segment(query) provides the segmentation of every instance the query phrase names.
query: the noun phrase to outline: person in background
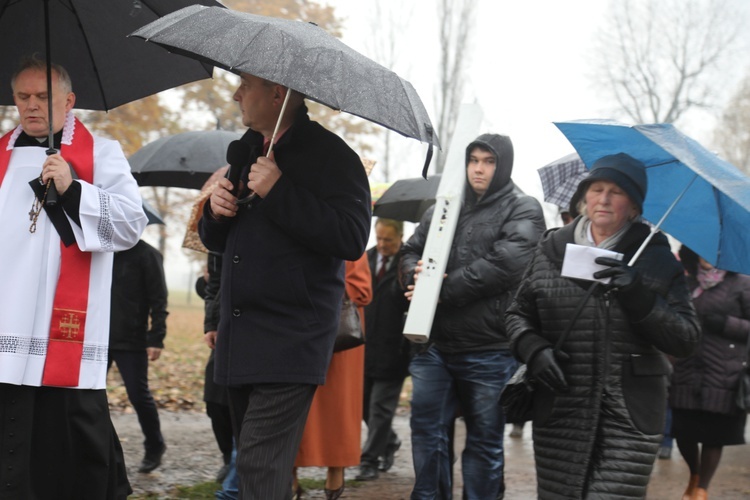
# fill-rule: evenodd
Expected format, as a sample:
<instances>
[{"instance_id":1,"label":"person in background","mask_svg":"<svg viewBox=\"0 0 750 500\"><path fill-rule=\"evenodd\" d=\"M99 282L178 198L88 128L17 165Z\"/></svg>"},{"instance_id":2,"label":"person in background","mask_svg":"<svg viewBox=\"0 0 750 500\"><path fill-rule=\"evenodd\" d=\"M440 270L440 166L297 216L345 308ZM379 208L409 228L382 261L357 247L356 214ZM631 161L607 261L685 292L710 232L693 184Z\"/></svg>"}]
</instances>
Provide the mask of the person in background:
<instances>
[{"instance_id":1,"label":"person in background","mask_svg":"<svg viewBox=\"0 0 750 500\"><path fill-rule=\"evenodd\" d=\"M657 232L632 267L628 263L651 231L640 219L648 185L644 164L623 152L598 159L579 186L584 204L583 213L568 225L547 231L540 241L505 319L514 354L525 365L535 383L532 432L539 498L644 498L662 436L670 365L664 354L687 356L696 348L700 333L695 312L691 304L682 267L676 260L665 236ZM622 260L598 256L594 262L604 267L592 275L595 279L609 279L604 283L562 276L561 269L568 244L611 250L623 254ZM565 334L565 340L559 352L554 351L558 339Z\"/></svg>"},{"instance_id":2,"label":"person in background","mask_svg":"<svg viewBox=\"0 0 750 500\"><path fill-rule=\"evenodd\" d=\"M295 464L294 485L295 498L301 498L302 491L297 481L296 468L309 466L327 467L325 494L327 500L337 500L342 494L345 487L344 468L359 464L361 436L363 378L365 347L361 346L333 353L326 378L326 383L317 390L310 409ZM366 322L365 307L372 299L371 276L366 254L356 261L345 261L345 294L358 309L363 330Z\"/></svg>"},{"instance_id":3,"label":"person in background","mask_svg":"<svg viewBox=\"0 0 750 500\"><path fill-rule=\"evenodd\" d=\"M137 243L147 223L138 188L119 143L92 135L72 113L76 98L69 75L63 67L52 64L51 97L47 89L47 62L33 57L23 61L10 82L21 125L0 138L0 242L0 258L6 290L0 303L0 449L3 453L0 471L1 496L4 500L51 499L123 499L130 493L121 445L110 419L106 390L113 252L129 249ZM52 180L59 196L55 207L45 205ZM53 133L53 144L47 143L50 127Z\"/></svg>"},{"instance_id":4,"label":"person in background","mask_svg":"<svg viewBox=\"0 0 750 500\"><path fill-rule=\"evenodd\" d=\"M517 363L510 351L503 316L520 281L524 269L545 226L542 208L537 200L524 194L511 180L514 153L510 137L494 134L482 134L467 146L465 158L466 188L441 288L429 342L422 351L414 355L410 364L413 387L411 426L415 482L411 499L452 498L452 483L448 431L459 407L466 425L466 445L462 454L463 494L466 499L495 500L504 490L504 466L503 443L505 419L499 399L504 386L516 369ZM414 283L422 269L422 258L434 210L434 205L424 214L420 224L404 246L400 266L403 287L410 298L413 293Z\"/></svg>"},{"instance_id":5,"label":"person in background","mask_svg":"<svg viewBox=\"0 0 750 500\"><path fill-rule=\"evenodd\" d=\"M240 140L249 146L249 157L236 186L223 177L212 193L199 222L200 237L207 249L223 253L219 329L212 337L216 341L215 382L228 386L237 454L237 464L242 500L286 499L292 488L292 471L309 410L317 386L324 384L338 327L344 286L344 260L357 260L365 251L371 224L369 184L360 157L340 138L309 118L303 95L281 85L244 73L234 97L240 107L243 124L250 128Z\"/></svg>"},{"instance_id":6,"label":"person in background","mask_svg":"<svg viewBox=\"0 0 750 500\"><path fill-rule=\"evenodd\" d=\"M405 378L408 374L411 345L403 335L404 315L409 305L398 283L398 264L403 235L403 221L380 218L375 222L376 246L366 252L372 278L373 300L365 309L366 332L363 416L368 428L367 438L361 454L358 481L376 480L379 470L386 473L393 464L395 454L401 445L401 441L393 429L392 424Z\"/></svg>"},{"instance_id":7,"label":"person in background","mask_svg":"<svg viewBox=\"0 0 750 500\"><path fill-rule=\"evenodd\" d=\"M717 269L683 244L679 251L679 256L688 275L688 283L701 325L702 335L698 348L693 355L675 360L669 401L672 409L672 433L680 453L687 463L690 473L689 483L682 498L686 500L703 500L708 498L708 489L719 464L724 446L745 444L746 411L739 408L735 402L740 376L747 363L747 345L750 333L750 277Z\"/></svg>"},{"instance_id":8,"label":"person in background","mask_svg":"<svg viewBox=\"0 0 750 500\"><path fill-rule=\"evenodd\" d=\"M133 248L114 253L111 307L110 338L108 368L116 364L125 386L128 397L137 415L144 437L145 454L138 469L140 473L150 473L158 467L167 448L161 430L158 411L148 385L148 362L158 360L164 347L163 341L166 335L167 302L168 294L163 265L163 258L159 251L141 239Z\"/></svg>"},{"instance_id":9,"label":"person in background","mask_svg":"<svg viewBox=\"0 0 750 500\"><path fill-rule=\"evenodd\" d=\"M233 448L233 433L231 425L231 417L226 386L217 385L213 379L215 356L212 348L205 368L204 387L204 401L206 405L206 413L211 422L211 426L216 442L221 453L224 464L217 473L216 482L222 483L232 467L231 460ZM204 276L198 278L196 285L196 291L200 297L204 299L204 340L213 337L218 329L219 317L219 295L222 254L214 252L209 252Z\"/></svg>"}]
</instances>

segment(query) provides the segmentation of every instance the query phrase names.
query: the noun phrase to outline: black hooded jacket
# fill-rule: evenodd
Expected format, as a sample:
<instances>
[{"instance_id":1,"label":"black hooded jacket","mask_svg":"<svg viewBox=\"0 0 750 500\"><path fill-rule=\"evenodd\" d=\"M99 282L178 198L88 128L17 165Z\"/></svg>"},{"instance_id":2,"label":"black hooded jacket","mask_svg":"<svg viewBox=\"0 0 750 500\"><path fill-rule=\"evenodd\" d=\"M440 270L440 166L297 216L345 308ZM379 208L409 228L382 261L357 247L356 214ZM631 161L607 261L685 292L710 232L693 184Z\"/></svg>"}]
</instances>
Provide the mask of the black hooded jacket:
<instances>
[{"instance_id":1,"label":"black hooded jacket","mask_svg":"<svg viewBox=\"0 0 750 500\"><path fill-rule=\"evenodd\" d=\"M505 349L509 347L503 317L545 226L542 208L537 200L524 194L510 179L513 165L513 147L509 137L493 134L483 134L466 148L466 165L470 153L478 146L493 153L496 159L496 167L493 178L485 194L479 198L466 180L463 201L446 269L447 277L444 279L429 341L435 344L441 351L451 353ZM404 246L400 269L403 288L413 283L414 270L423 253L434 208L426 212L415 232Z\"/></svg>"}]
</instances>

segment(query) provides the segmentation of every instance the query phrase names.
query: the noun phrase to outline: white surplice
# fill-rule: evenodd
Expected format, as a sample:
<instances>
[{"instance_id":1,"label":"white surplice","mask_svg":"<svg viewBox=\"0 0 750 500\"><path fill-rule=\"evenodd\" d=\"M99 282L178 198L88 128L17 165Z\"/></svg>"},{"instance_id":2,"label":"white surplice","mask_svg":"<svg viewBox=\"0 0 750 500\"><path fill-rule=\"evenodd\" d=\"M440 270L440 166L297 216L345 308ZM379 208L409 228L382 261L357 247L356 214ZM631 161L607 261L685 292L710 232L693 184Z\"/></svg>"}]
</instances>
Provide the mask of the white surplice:
<instances>
[{"instance_id":1,"label":"white surplice","mask_svg":"<svg viewBox=\"0 0 750 500\"><path fill-rule=\"evenodd\" d=\"M0 382L18 385L40 386L46 354L54 296L60 269L60 238L43 209L39 215L35 234L29 233L30 211L35 196L27 182L39 176L46 155L43 147L14 147L0 190L0 280L3 286L0 295ZM94 136L94 166L93 185L81 180L80 227L69 218L79 249L92 253L88 304L78 389L105 389L106 383L113 253L134 247L147 223L137 185L118 142ZM72 139L73 116L68 114L63 134L63 144ZM15 141L16 133L11 139L9 149Z\"/></svg>"}]
</instances>

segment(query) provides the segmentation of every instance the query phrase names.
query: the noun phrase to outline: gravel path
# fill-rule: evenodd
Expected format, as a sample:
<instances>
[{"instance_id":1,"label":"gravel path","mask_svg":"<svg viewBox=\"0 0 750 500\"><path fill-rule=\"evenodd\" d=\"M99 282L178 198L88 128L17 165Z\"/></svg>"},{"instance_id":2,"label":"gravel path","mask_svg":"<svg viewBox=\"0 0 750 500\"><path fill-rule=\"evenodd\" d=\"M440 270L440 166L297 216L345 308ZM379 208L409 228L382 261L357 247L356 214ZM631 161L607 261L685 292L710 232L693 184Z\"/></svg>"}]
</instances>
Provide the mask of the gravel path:
<instances>
[{"instance_id":1,"label":"gravel path","mask_svg":"<svg viewBox=\"0 0 750 500\"><path fill-rule=\"evenodd\" d=\"M174 485L189 485L213 480L222 462L211 431L209 418L203 413L160 411L162 428L168 448L162 466L150 474L140 474L136 470L143 455L142 438L136 416L129 412L113 412L112 419L124 448L129 477L135 493L157 495L160 500L174 498ZM393 500L408 499L413 481L410 441L408 434L408 415L405 410L394 419L394 427L404 443L397 454L393 468L387 473L382 473L378 480L347 487L342 499ZM529 424L522 438L505 438L507 500L535 499L535 477ZM711 497L725 500L750 499L750 446L733 446L725 448L721 464L710 489ZM666 500L680 498L688 477L687 467L675 447L672 460L657 460L649 490L648 500ZM300 477L325 478L325 468L304 468L299 471ZM461 499L460 460L455 465L454 499ZM456 430L456 444L463 443L464 430L459 420ZM325 498L322 490L306 492L305 498L314 499ZM356 468L347 469L347 478L352 480L357 473ZM750 432L746 432L746 440L750 443Z\"/></svg>"}]
</instances>

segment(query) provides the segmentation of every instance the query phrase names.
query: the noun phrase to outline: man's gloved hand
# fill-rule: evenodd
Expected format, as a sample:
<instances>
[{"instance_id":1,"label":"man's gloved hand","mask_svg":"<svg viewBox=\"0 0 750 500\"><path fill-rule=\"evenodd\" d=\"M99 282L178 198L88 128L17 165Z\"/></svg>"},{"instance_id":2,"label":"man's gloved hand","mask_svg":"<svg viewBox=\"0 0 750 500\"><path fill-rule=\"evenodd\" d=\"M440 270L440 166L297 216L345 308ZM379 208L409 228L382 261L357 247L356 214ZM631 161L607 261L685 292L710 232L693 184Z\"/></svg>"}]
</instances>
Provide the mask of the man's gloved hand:
<instances>
[{"instance_id":1,"label":"man's gloved hand","mask_svg":"<svg viewBox=\"0 0 750 500\"><path fill-rule=\"evenodd\" d=\"M655 293L643 284L639 271L622 261L608 257L597 257L594 262L601 265L611 266L609 268L595 272L593 276L598 279L610 277L611 281L604 286L609 290L616 290L621 306L629 313L631 320L637 321L646 317L653 307L656 297Z\"/></svg>"},{"instance_id":2,"label":"man's gloved hand","mask_svg":"<svg viewBox=\"0 0 750 500\"><path fill-rule=\"evenodd\" d=\"M724 316L716 314L708 314L700 316L700 320L704 330L709 331L713 333L719 334L723 333L726 321L726 319Z\"/></svg>"},{"instance_id":3,"label":"man's gloved hand","mask_svg":"<svg viewBox=\"0 0 750 500\"><path fill-rule=\"evenodd\" d=\"M535 354L527 364L528 369L532 379L541 383L550 390L554 392L567 392L569 388L552 348L548 347ZM556 356L562 361L569 359L568 355L560 351Z\"/></svg>"}]
</instances>

